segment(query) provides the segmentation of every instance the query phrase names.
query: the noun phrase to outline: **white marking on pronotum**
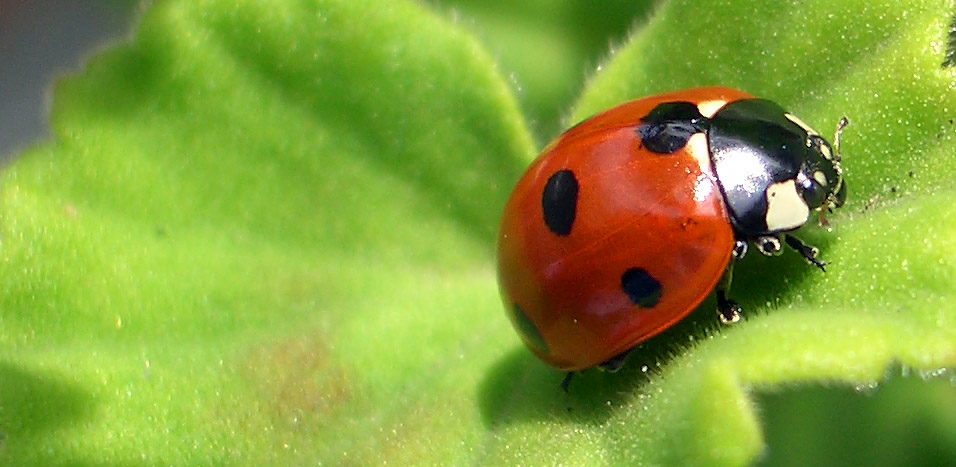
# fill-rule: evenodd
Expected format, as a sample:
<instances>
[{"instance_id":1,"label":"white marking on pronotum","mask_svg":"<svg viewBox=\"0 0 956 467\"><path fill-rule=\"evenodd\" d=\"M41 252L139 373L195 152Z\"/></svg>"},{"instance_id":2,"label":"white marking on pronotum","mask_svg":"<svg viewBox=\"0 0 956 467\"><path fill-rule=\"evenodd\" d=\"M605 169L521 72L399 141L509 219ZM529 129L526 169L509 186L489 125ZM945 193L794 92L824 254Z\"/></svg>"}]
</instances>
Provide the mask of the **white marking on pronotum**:
<instances>
[{"instance_id":1,"label":"white marking on pronotum","mask_svg":"<svg viewBox=\"0 0 956 467\"><path fill-rule=\"evenodd\" d=\"M684 148L697 162L703 173L713 173L711 166L710 152L706 135L699 132L692 135L688 140Z\"/></svg>"},{"instance_id":2,"label":"white marking on pronotum","mask_svg":"<svg viewBox=\"0 0 956 467\"><path fill-rule=\"evenodd\" d=\"M825 174L821 171L818 170L813 173L813 179L823 187L827 187L828 183Z\"/></svg>"},{"instance_id":3,"label":"white marking on pronotum","mask_svg":"<svg viewBox=\"0 0 956 467\"><path fill-rule=\"evenodd\" d=\"M728 103L726 99L714 99L716 100L703 101L697 104L698 110L700 114L709 119L713 117L716 113Z\"/></svg>"},{"instance_id":4,"label":"white marking on pronotum","mask_svg":"<svg viewBox=\"0 0 956 467\"><path fill-rule=\"evenodd\" d=\"M792 230L801 226L806 223L809 217L809 207L797 191L795 182L793 179L774 184L766 189L767 208L766 219L768 230L772 232Z\"/></svg>"},{"instance_id":5,"label":"white marking on pronotum","mask_svg":"<svg viewBox=\"0 0 956 467\"><path fill-rule=\"evenodd\" d=\"M694 200L700 202L706 200L716 188L716 183L711 175L713 172L709 149L705 133L694 133L689 139L684 149L694 158L700 168L701 173L694 182Z\"/></svg>"},{"instance_id":6,"label":"white marking on pronotum","mask_svg":"<svg viewBox=\"0 0 956 467\"><path fill-rule=\"evenodd\" d=\"M789 113L785 113L785 117L794 123L799 126L809 135L820 135L803 121L799 118Z\"/></svg>"}]
</instances>

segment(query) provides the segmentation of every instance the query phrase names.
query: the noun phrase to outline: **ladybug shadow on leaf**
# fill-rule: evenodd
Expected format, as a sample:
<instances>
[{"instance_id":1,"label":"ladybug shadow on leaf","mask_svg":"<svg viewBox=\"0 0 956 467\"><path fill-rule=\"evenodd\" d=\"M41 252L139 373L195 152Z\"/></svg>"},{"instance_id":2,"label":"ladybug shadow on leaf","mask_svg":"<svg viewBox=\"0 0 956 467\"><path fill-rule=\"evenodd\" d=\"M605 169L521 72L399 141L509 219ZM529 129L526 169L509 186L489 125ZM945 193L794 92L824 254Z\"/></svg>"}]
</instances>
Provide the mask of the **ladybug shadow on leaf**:
<instances>
[{"instance_id":1,"label":"ladybug shadow on leaf","mask_svg":"<svg viewBox=\"0 0 956 467\"><path fill-rule=\"evenodd\" d=\"M807 292L807 283L823 272L809 264L793 251L786 251L782 256L773 258L751 253L736 265L730 296L742 306L743 323L721 324L718 318L716 300L713 294L685 319L631 351L621 369L615 372L591 369L575 373L565 393L560 385L566 374L541 362L519 343L493 366L479 387L479 401L483 420L487 426L494 427L530 420L548 420L563 419L574 422L599 423L610 418L617 408L630 402L650 379L658 377L671 360L682 355L687 348L720 333L729 332L775 307ZM823 259L833 236L816 229L800 236L820 248Z\"/></svg>"},{"instance_id":2,"label":"ladybug shadow on leaf","mask_svg":"<svg viewBox=\"0 0 956 467\"><path fill-rule=\"evenodd\" d=\"M601 423L613 416L616 409L628 403L651 378L657 377L670 360L680 355L685 348L703 336L714 334L719 326L715 313L716 299L711 297L688 317L663 333L633 349L621 369L611 372L594 368L574 373L566 392L562 388L562 382L567 374L551 367L534 357L520 342L488 372L479 390L479 399L483 421L491 428L532 420L554 421L560 419L572 422Z\"/></svg>"},{"instance_id":3,"label":"ladybug shadow on leaf","mask_svg":"<svg viewBox=\"0 0 956 467\"><path fill-rule=\"evenodd\" d=\"M611 417L616 408L626 403L673 358L679 355L688 341L692 342L700 336L713 334L717 326L715 313L716 301L712 296L687 318L653 339L640 345L631 352L622 368L614 373L593 368L575 373L565 392L562 388L562 382L567 374L551 367L534 357L520 342L491 368L480 386L479 399L483 420L487 426L492 427L531 420L548 420L563 419L574 422L590 423L601 422Z\"/></svg>"},{"instance_id":4,"label":"ladybug shadow on leaf","mask_svg":"<svg viewBox=\"0 0 956 467\"><path fill-rule=\"evenodd\" d=\"M567 393L560 387L565 374L536 359L523 345L518 344L495 364L481 383L479 390L479 403L483 421L489 429L532 420L552 421L560 419L590 423L608 418L611 414L613 406L630 392L630 388L639 386L643 381L633 381L637 374L629 375L623 371L613 375L593 370L577 373Z\"/></svg>"},{"instance_id":5,"label":"ladybug shadow on leaf","mask_svg":"<svg viewBox=\"0 0 956 467\"><path fill-rule=\"evenodd\" d=\"M753 251L735 266L733 281L728 296L737 301L742 307L742 317L746 319L754 317L770 308L775 308L779 305L785 304L811 292L813 288L811 284L822 281L826 273L805 260L796 252L788 248L778 257L767 257ZM819 228L801 229L797 234L801 240L820 249L820 259L825 263L828 270L842 267L837 263L827 263L829 247L835 240L834 235Z\"/></svg>"},{"instance_id":6,"label":"ladybug shadow on leaf","mask_svg":"<svg viewBox=\"0 0 956 467\"><path fill-rule=\"evenodd\" d=\"M91 395L75 384L57 376L25 369L9 363L0 362L0 458L4 457L4 444L10 440L16 440L21 446L33 443L64 427L73 426L91 417L96 405ZM41 452L36 459L43 459L46 454Z\"/></svg>"}]
</instances>

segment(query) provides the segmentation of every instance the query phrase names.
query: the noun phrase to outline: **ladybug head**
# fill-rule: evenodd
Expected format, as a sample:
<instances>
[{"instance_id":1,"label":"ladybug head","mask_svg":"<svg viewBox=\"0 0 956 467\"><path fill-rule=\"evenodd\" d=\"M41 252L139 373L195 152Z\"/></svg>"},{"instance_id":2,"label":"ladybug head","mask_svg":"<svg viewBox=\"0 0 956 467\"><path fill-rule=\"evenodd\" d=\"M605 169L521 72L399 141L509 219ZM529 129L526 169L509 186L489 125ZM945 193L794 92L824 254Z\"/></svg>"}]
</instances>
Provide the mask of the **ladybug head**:
<instances>
[{"instance_id":1,"label":"ladybug head","mask_svg":"<svg viewBox=\"0 0 956 467\"><path fill-rule=\"evenodd\" d=\"M814 133L808 133L806 141L807 147L806 156L796 176L796 186L798 192L811 210L818 210L821 214L821 221L825 223L823 216L824 210L831 212L844 204L846 197L846 186L843 180L840 151L840 133L848 125L848 121L845 117L840 120L836 130L833 148L826 140Z\"/></svg>"}]
</instances>

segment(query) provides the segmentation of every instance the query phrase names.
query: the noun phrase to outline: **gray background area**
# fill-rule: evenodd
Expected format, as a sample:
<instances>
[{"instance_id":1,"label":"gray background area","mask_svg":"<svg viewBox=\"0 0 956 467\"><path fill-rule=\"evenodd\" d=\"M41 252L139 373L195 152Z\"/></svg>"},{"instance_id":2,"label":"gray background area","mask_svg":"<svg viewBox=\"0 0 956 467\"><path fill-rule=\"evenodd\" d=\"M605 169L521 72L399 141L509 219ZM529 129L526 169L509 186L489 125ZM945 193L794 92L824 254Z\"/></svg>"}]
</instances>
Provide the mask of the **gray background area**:
<instances>
[{"instance_id":1,"label":"gray background area","mask_svg":"<svg viewBox=\"0 0 956 467\"><path fill-rule=\"evenodd\" d=\"M125 38L141 7L140 2L112 0L0 0L0 164L6 164L19 151L49 134L47 125L51 86L57 76L76 71L81 67L86 56L103 46Z\"/></svg>"}]
</instances>

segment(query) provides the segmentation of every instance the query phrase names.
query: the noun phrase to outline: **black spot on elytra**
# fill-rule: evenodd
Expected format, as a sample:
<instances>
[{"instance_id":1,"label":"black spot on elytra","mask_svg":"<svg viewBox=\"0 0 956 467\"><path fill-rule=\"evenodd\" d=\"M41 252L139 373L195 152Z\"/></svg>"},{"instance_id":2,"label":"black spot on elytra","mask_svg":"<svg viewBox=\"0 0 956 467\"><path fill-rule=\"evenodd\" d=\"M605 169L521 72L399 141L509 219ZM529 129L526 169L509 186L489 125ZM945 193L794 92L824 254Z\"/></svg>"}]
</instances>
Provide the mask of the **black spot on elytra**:
<instances>
[{"instance_id":1,"label":"black spot on elytra","mask_svg":"<svg viewBox=\"0 0 956 467\"><path fill-rule=\"evenodd\" d=\"M657 304L662 294L661 284L645 270L641 268L630 268L621 276L621 285L624 292L635 305L645 308L652 308Z\"/></svg>"},{"instance_id":2,"label":"black spot on elytra","mask_svg":"<svg viewBox=\"0 0 956 467\"><path fill-rule=\"evenodd\" d=\"M948 68L956 65L956 15L954 15L952 19L948 30L947 45L943 61L941 65L942 68Z\"/></svg>"},{"instance_id":3,"label":"black spot on elytra","mask_svg":"<svg viewBox=\"0 0 956 467\"><path fill-rule=\"evenodd\" d=\"M518 331L525 339L527 343L543 354L549 353L547 345L534 324L528 318L523 311L517 304L513 304L512 310L512 315L516 324Z\"/></svg>"},{"instance_id":4,"label":"black spot on elytra","mask_svg":"<svg viewBox=\"0 0 956 467\"><path fill-rule=\"evenodd\" d=\"M547 181L542 194L542 205L544 221L548 228L555 234L559 236L566 236L570 234L575 220L579 185L572 171L568 170L560 170L552 175Z\"/></svg>"},{"instance_id":5,"label":"black spot on elytra","mask_svg":"<svg viewBox=\"0 0 956 467\"><path fill-rule=\"evenodd\" d=\"M696 105L689 102L668 102L657 106L643 118L636 131L643 147L652 152L660 154L671 154L684 147L694 134L703 131L707 121L700 113Z\"/></svg>"}]
</instances>

